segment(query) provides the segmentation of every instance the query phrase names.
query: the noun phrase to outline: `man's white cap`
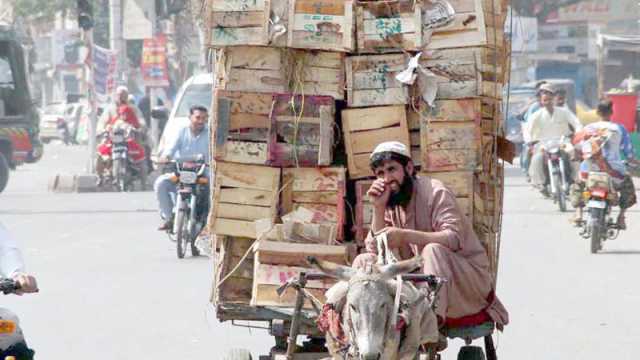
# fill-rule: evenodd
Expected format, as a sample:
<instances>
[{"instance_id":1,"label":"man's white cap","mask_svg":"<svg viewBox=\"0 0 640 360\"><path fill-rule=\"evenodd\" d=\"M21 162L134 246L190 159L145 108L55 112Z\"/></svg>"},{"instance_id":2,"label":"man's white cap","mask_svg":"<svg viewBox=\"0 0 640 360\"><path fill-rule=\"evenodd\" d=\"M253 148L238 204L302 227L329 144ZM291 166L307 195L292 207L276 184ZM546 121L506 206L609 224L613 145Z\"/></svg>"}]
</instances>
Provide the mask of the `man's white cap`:
<instances>
[{"instance_id":1,"label":"man's white cap","mask_svg":"<svg viewBox=\"0 0 640 360\"><path fill-rule=\"evenodd\" d=\"M123 92L127 92L128 94L128 88L125 86L121 86L123 85L116 87L116 94L119 94Z\"/></svg>"},{"instance_id":2,"label":"man's white cap","mask_svg":"<svg viewBox=\"0 0 640 360\"><path fill-rule=\"evenodd\" d=\"M390 142L385 142L378 144L372 153L370 154L370 160L374 155L385 152L390 152L398 154L406 157L411 159L411 155L406 145L400 142L396 141L388 141Z\"/></svg>"}]
</instances>

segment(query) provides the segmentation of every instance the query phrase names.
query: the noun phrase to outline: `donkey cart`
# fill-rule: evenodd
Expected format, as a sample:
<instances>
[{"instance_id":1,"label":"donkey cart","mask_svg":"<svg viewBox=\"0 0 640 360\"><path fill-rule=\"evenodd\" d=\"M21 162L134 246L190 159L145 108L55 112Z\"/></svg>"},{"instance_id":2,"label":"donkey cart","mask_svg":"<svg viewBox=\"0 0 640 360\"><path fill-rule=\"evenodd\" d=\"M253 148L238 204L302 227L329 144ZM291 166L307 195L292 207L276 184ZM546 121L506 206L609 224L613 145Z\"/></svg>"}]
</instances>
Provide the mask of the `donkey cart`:
<instances>
[{"instance_id":1,"label":"donkey cart","mask_svg":"<svg viewBox=\"0 0 640 360\"><path fill-rule=\"evenodd\" d=\"M360 342L352 340L360 336L351 330L351 340L341 343L342 348L327 353L323 339L318 331L315 318L321 315L324 309L317 299L306 290L307 282L324 280L331 276L322 269L324 273L309 273L301 272L299 276L291 279L276 291L281 295L289 288L296 289L295 307L289 312L282 309L255 308L248 311L255 320L260 316L271 325L267 328L276 339L276 346L272 348L269 355L260 356L259 360L314 360L347 359L370 360L385 359L381 353L370 356L359 350ZM426 345L420 344L410 357L398 355L397 359L435 360L440 358L439 352L446 348L446 338L454 339L459 338L464 340L466 345L461 348L458 354L458 360L492 360L497 359L492 337L495 327L493 323L482 321L476 325L458 327L440 328L440 341ZM394 278L403 279L401 283L414 285L425 284L424 300L430 310L434 309L437 304L438 293L446 280L431 275L411 274L404 274ZM253 360L250 352L244 349L231 349L222 360ZM400 305L399 290L392 299L395 304L392 315L395 316ZM471 345L472 340L484 338L485 349ZM298 335L308 335L310 340L301 346L297 344ZM226 311L237 311L236 316L241 312L248 316L247 309L232 309L228 307ZM313 311L303 309L304 301L310 301ZM408 341L409 335L403 335L403 341ZM392 324L391 329L401 329ZM335 339L332 334L328 336Z\"/></svg>"}]
</instances>

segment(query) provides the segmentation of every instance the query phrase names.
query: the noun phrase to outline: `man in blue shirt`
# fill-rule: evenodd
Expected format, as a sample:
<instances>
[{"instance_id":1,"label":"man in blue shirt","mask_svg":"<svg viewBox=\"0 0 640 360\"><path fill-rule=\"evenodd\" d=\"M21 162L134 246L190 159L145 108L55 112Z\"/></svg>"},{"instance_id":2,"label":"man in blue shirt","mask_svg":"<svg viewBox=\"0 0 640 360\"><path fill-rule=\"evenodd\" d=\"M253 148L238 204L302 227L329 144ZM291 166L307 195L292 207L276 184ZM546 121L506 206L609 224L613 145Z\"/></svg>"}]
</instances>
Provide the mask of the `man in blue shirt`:
<instances>
[{"instance_id":1,"label":"man in blue shirt","mask_svg":"<svg viewBox=\"0 0 640 360\"><path fill-rule=\"evenodd\" d=\"M167 163L170 159L191 158L201 155L207 161L209 161L209 132L207 126L208 115L206 107L200 106L193 106L190 110L190 125L180 130L177 136L160 156L159 163ZM173 199L176 193L176 184L171 181L172 174L164 174L155 181L154 188L158 201L161 215L163 222L158 230L165 231L171 229L172 225L172 219Z\"/></svg>"}]
</instances>

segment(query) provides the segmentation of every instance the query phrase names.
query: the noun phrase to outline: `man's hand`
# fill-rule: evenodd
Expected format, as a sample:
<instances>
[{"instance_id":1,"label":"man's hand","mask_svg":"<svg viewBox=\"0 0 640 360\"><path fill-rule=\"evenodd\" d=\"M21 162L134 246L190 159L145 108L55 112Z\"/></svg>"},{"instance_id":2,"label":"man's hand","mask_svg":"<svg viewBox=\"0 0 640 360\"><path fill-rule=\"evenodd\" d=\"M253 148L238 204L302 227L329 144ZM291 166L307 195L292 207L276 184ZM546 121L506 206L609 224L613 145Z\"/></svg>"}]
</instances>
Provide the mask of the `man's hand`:
<instances>
[{"instance_id":1,"label":"man's hand","mask_svg":"<svg viewBox=\"0 0 640 360\"><path fill-rule=\"evenodd\" d=\"M404 244L406 239L407 231L404 229L396 227L386 227L373 235L376 237L385 233L387 238L388 245L390 249L400 248ZM377 246L375 238L373 239L373 244L366 244L368 249L370 247L375 247L377 250Z\"/></svg>"},{"instance_id":2,"label":"man's hand","mask_svg":"<svg viewBox=\"0 0 640 360\"><path fill-rule=\"evenodd\" d=\"M391 194L391 190L389 186L385 182L383 179L376 179L373 183L367 192L367 196L371 199L369 200L374 204L374 208L379 210L385 208L389 200Z\"/></svg>"},{"instance_id":3,"label":"man's hand","mask_svg":"<svg viewBox=\"0 0 640 360\"><path fill-rule=\"evenodd\" d=\"M21 295L25 293L34 293L39 291L38 287L37 282L34 276L26 274L21 274L21 273L14 276L13 279L20 285L20 289L16 293L17 295Z\"/></svg>"},{"instance_id":4,"label":"man's hand","mask_svg":"<svg viewBox=\"0 0 640 360\"><path fill-rule=\"evenodd\" d=\"M170 162L170 160L167 156L164 156L160 157L157 161L158 164L166 164Z\"/></svg>"}]
</instances>

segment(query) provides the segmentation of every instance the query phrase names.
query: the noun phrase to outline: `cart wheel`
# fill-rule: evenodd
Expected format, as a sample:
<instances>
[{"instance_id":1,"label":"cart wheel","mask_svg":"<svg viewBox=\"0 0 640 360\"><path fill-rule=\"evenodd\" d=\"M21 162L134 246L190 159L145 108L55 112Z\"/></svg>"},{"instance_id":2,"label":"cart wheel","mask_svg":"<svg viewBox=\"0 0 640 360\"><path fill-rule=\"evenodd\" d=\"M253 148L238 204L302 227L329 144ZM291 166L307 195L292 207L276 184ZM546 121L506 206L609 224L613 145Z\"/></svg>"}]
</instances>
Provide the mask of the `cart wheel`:
<instances>
[{"instance_id":1,"label":"cart wheel","mask_svg":"<svg viewBox=\"0 0 640 360\"><path fill-rule=\"evenodd\" d=\"M477 346L464 346L460 348L458 355L457 360L486 360L484 353L482 348Z\"/></svg>"},{"instance_id":2,"label":"cart wheel","mask_svg":"<svg viewBox=\"0 0 640 360\"><path fill-rule=\"evenodd\" d=\"M230 349L225 355L222 360L252 360L252 358L251 354L248 350L244 349Z\"/></svg>"}]
</instances>

